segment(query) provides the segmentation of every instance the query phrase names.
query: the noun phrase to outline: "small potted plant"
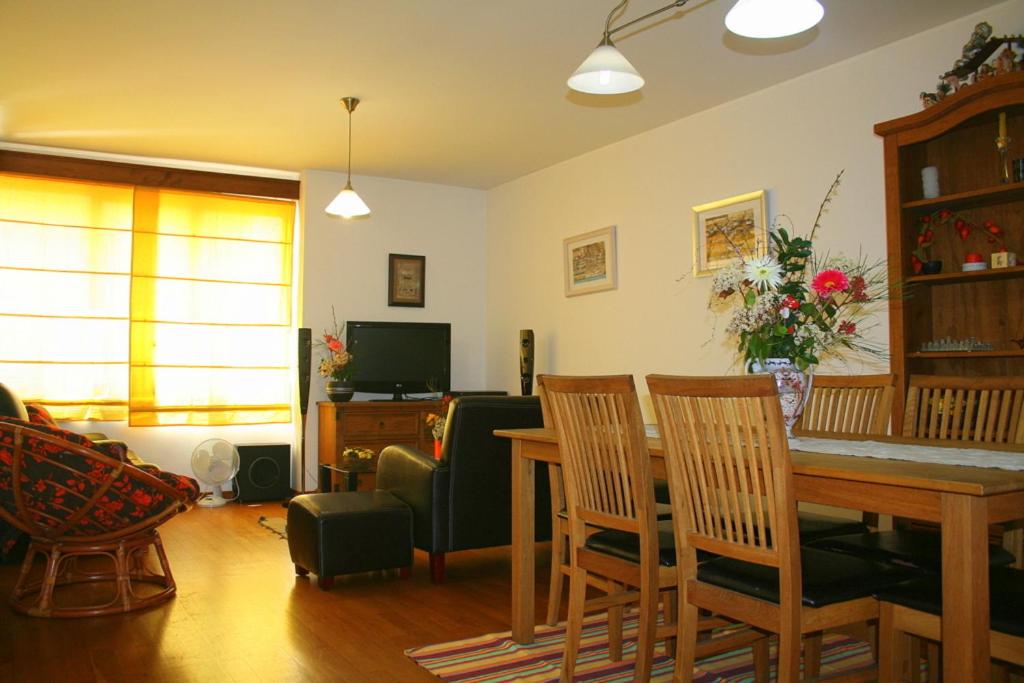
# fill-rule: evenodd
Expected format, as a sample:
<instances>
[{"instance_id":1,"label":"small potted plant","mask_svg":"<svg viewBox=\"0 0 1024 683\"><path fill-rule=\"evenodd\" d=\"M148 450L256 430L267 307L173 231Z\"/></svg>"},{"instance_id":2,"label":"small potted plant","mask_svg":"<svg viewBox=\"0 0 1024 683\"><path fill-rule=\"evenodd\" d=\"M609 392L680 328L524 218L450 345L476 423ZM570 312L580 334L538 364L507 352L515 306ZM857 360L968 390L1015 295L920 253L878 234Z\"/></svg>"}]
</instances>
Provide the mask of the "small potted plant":
<instances>
[{"instance_id":1,"label":"small potted plant","mask_svg":"<svg viewBox=\"0 0 1024 683\"><path fill-rule=\"evenodd\" d=\"M346 350L345 346L341 339L344 329L344 325L338 326L334 310L332 306L332 318L333 326L331 330L325 330L321 339L316 344L326 352L325 356L321 358L318 371L322 377L329 378L325 384L325 389L329 399L336 402L350 401L354 393L354 388L351 381L353 366L354 356Z\"/></svg>"}]
</instances>

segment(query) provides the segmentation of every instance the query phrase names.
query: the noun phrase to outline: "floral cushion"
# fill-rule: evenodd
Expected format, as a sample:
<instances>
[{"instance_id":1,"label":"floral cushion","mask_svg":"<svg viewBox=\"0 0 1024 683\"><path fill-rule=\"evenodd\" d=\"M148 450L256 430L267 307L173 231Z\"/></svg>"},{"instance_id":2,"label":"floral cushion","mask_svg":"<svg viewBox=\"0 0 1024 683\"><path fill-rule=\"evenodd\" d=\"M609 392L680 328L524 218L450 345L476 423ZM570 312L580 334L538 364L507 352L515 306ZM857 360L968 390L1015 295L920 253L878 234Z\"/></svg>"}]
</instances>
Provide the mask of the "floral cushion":
<instances>
[{"instance_id":1,"label":"floral cushion","mask_svg":"<svg viewBox=\"0 0 1024 683\"><path fill-rule=\"evenodd\" d=\"M98 451L102 449L111 457L124 462L125 447L118 443L94 444L84 437L58 428L9 418L0 418L0 505L15 518L19 514L14 502L14 486L20 486L30 522L54 530L78 510L115 475L116 467L68 449L57 442L45 441L41 438L44 434ZM86 536L110 532L136 524L177 505L177 499L138 479L137 472L141 469L169 484L192 501L199 496L199 487L191 478L161 471L152 465L140 469L126 463L110 486L79 522L62 534L70 536ZM24 454L19 482L14 482L12 476L14 425L27 427L23 434Z\"/></svg>"},{"instance_id":2,"label":"floral cushion","mask_svg":"<svg viewBox=\"0 0 1024 683\"><path fill-rule=\"evenodd\" d=\"M25 407L29 417L29 421L35 424L39 424L57 427L56 422L45 408L41 406L33 404L28 404Z\"/></svg>"}]
</instances>

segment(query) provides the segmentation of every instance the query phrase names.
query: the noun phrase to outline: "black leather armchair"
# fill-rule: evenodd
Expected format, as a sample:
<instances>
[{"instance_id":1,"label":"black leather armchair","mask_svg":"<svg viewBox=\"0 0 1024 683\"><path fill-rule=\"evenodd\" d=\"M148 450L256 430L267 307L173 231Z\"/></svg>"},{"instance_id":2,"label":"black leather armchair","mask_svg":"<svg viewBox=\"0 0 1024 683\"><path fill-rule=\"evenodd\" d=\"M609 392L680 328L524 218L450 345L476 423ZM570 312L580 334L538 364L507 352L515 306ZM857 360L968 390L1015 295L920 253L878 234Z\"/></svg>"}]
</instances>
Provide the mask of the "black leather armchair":
<instances>
[{"instance_id":1,"label":"black leather armchair","mask_svg":"<svg viewBox=\"0 0 1024 683\"><path fill-rule=\"evenodd\" d=\"M493 436L494 429L542 427L542 416L539 397L471 396L454 399L449 407L440 460L408 446L390 445L381 452L377 468L377 488L389 491L409 505L413 513L414 547L430 553L431 578L437 584L444 580L445 553L456 551L511 544L511 442L507 439ZM549 486L546 465L538 462L536 476L537 540L550 540L550 515L543 513L550 508Z\"/></svg>"}]
</instances>

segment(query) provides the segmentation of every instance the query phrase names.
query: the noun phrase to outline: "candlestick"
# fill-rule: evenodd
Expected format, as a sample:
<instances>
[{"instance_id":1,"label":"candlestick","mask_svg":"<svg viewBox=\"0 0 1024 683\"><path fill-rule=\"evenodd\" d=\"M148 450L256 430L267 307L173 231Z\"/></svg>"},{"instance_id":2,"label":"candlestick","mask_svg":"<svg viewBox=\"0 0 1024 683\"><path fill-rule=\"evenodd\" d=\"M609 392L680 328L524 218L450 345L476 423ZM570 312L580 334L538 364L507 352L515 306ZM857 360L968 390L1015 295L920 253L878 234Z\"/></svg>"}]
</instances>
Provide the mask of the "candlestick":
<instances>
[{"instance_id":1,"label":"candlestick","mask_svg":"<svg viewBox=\"0 0 1024 683\"><path fill-rule=\"evenodd\" d=\"M1007 137L1006 120L1006 116L1005 112L1001 112L998 117L999 127L999 134L995 141L1000 159L1000 183L1009 183L1011 179L1009 160L1008 155L1011 138Z\"/></svg>"}]
</instances>

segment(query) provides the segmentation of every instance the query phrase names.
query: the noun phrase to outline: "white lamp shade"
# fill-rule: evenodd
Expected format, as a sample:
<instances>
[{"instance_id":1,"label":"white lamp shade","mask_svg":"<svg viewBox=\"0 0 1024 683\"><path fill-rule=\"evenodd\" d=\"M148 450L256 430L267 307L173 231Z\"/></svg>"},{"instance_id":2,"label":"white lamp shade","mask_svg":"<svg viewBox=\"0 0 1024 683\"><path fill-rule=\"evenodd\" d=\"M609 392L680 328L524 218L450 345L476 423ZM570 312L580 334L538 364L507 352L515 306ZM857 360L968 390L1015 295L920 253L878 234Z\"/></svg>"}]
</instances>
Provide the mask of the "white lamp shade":
<instances>
[{"instance_id":1,"label":"white lamp shade","mask_svg":"<svg viewBox=\"0 0 1024 683\"><path fill-rule=\"evenodd\" d=\"M345 188L332 200L325 210L329 214L339 216L346 219L356 217L365 216L371 213L369 208L356 192L352 189L350 184L347 184Z\"/></svg>"},{"instance_id":2,"label":"white lamp shade","mask_svg":"<svg viewBox=\"0 0 1024 683\"><path fill-rule=\"evenodd\" d=\"M820 22L824 14L824 9L818 0L738 0L728 13L725 19L726 26L732 33L751 38L777 38L799 33L811 28Z\"/></svg>"},{"instance_id":3,"label":"white lamp shade","mask_svg":"<svg viewBox=\"0 0 1024 683\"><path fill-rule=\"evenodd\" d=\"M644 80L626 58L609 41L598 46L584 61L568 80L568 86L572 89L580 92L603 95L628 93L640 89L644 84Z\"/></svg>"}]
</instances>

